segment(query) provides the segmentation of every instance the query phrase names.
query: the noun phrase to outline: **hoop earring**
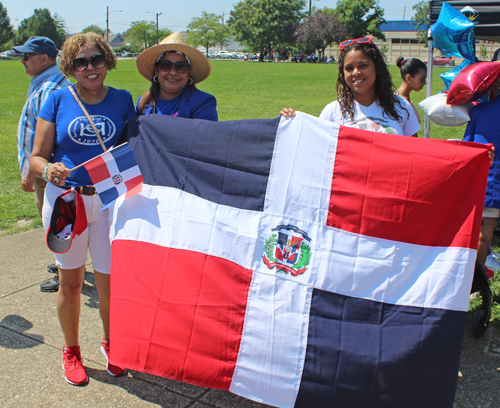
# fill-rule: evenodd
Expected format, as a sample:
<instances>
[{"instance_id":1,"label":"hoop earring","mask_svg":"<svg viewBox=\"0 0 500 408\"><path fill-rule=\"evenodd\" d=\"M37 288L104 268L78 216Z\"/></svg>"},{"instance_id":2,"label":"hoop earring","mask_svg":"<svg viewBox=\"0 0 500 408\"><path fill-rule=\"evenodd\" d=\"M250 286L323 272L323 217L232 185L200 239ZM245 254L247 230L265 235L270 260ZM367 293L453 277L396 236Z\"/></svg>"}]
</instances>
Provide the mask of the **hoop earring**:
<instances>
[{"instance_id":1,"label":"hoop earring","mask_svg":"<svg viewBox=\"0 0 500 408\"><path fill-rule=\"evenodd\" d=\"M194 80L190 77L189 76L187 83L187 85L192 85L194 82Z\"/></svg>"},{"instance_id":2,"label":"hoop earring","mask_svg":"<svg viewBox=\"0 0 500 408\"><path fill-rule=\"evenodd\" d=\"M158 77L155 75L153 78L154 83L155 82L158 82Z\"/></svg>"}]
</instances>

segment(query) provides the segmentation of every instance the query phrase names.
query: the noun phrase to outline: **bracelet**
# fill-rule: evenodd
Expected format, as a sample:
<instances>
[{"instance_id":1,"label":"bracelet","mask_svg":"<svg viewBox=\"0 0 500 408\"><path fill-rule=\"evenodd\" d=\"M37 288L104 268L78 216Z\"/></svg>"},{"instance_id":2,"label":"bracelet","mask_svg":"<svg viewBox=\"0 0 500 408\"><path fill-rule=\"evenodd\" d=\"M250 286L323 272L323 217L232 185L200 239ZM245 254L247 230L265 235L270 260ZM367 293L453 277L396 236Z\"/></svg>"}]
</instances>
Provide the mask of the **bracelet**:
<instances>
[{"instance_id":1,"label":"bracelet","mask_svg":"<svg viewBox=\"0 0 500 408\"><path fill-rule=\"evenodd\" d=\"M42 170L42 178L46 181L48 181L48 177L47 174L48 170L52 163L46 163L43 169Z\"/></svg>"}]
</instances>

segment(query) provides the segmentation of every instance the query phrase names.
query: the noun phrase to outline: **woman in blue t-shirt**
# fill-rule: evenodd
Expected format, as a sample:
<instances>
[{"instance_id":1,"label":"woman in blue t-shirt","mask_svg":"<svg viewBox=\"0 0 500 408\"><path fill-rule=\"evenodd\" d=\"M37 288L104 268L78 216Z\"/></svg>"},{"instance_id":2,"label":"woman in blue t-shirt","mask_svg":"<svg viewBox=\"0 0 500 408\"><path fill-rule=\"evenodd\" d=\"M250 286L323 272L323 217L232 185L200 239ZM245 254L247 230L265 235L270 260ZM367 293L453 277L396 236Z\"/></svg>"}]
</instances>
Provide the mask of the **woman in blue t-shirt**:
<instances>
[{"instance_id":1,"label":"woman in blue t-shirt","mask_svg":"<svg viewBox=\"0 0 500 408\"><path fill-rule=\"evenodd\" d=\"M164 39L160 44L147 49L138 56L136 63L138 71L151 83L150 89L140 97L137 103L137 109L138 115L160 114L188 118L202 119L216 121L218 120L215 97L197 89L195 85L206 79L210 75L211 69L208 59L199 51L187 45L181 33L174 33Z\"/></svg>"},{"instance_id":2,"label":"woman in blue t-shirt","mask_svg":"<svg viewBox=\"0 0 500 408\"><path fill-rule=\"evenodd\" d=\"M83 284L87 251L91 254L96 286L99 294L99 306L103 327L102 352L108 360L109 350L110 263L111 253L109 238L109 219L107 209L100 211L102 205L86 169L82 166L70 172L73 168L97 156L114 145L128 120L136 116L131 93L103 85L108 71L116 67L116 57L102 37L92 32L72 36L64 43L61 68L65 76L76 78L76 85L52 93L43 107L38 118L34 144L29 168L48 182L45 193L42 215L45 230L49 227L56 198L71 188L80 194L84 204L88 224L86 229L71 241L70 247L63 253L55 253L59 274L60 285L57 297L57 310L64 337L63 364L67 381L75 386L84 384L89 381L81 359L78 339L81 289ZM107 370L112 376L122 375L127 371L108 362ZM95 125L101 140L97 136L78 102L82 103Z\"/></svg>"}]
</instances>

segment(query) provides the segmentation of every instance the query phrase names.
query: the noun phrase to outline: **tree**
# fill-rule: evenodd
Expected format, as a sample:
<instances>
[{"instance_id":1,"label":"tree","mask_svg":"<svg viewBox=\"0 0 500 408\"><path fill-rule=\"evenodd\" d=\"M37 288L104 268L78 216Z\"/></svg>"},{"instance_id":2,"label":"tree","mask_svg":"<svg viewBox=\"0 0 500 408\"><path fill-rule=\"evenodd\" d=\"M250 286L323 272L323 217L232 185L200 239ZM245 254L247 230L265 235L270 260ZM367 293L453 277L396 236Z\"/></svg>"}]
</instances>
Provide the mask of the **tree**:
<instances>
[{"instance_id":1,"label":"tree","mask_svg":"<svg viewBox=\"0 0 500 408\"><path fill-rule=\"evenodd\" d=\"M82 33L91 32L93 32L100 35L104 35L105 34L105 30L100 27L96 25L90 25L82 30Z\"/></svg>"},{"instance_id":2,"label":"tree","mask_svg":"<svg viewBox=\"0 0 500 408\"><path fill-rule=\"evenodd\" d=\"M158 38L160 43L164 38L165 38L172 34L172 32L170 29L166 28L164 29L159 29L158 34ZM154 42L156 45L156 32L154 38Z\"/></svg>"},{"instance_id":3,"label":"tree","mask_svg":"<svg viewBox=\"0 0 500 408\"><path fill-rule=\"evenodd\" d=\"M378 0L340 0L337 4L336 12L341 22L344 24L352 38L358 38L366 36L368 34L380 39L385 40L385 36L380 29L381 24L385 23L386 21L383 17L384 9L379 6Z\"/></svg>"},{"instance_id":4,"label":"tree","mask_svg":"<svg viewBox=\"0 0 500 408\"><path fill-rule=\"evenodd\" d=\"M152 45L156 44L156 24L153 22L148 22L143 20L141 21L136 21L132 22L129 31L129 41L131 45L137 48L147 48Z\"/></svg>"},{"instance_id":5,"label":"tree","mask_svg":"<svg viewBox=\"0 0 500 408\"><path fill-rule=\"evenodd\" d=\"M262 57L266 46L269 52L272 48L282 48L284 45L293 44L293 32L295 27L303 16L302 10L305 5L305 1L301 0L241 0L230 13L230 17L228 22L236 36L236 39L242 42L248 46L254 51L259 51Z\"/></svg>"},{"instance_id":6,"label":"tree","mask_svg":"<svg viewBox=\"0 0 500 408\"><path fill-rule=\"evenodd\" d=\"M8 16L7 10L0 1L0 49L4 50L3 49L3 45L7 43L14 38L13 26L10 23L10 19Z\"/></svg>"},{"instance_id":7,"label":"tree","mask_svg":"<svg viewBox=\"0 0 500 408\"><path fill-rule=\"evenodd\" d=\"M189 31L187 41L189 45L196 47L200 45L204 46L206 48L206 52L208 55L209 48L220 44L221 46L225 44L230 35L230 31L229 27L222 24L221 20L221 16L214 13L208 13L204 10L201 17L193 17L188 26Z\"/></svg>"},{"instance_id":8,"label":"tree","mask_svg":"<svg viewBox=\"0 0 500 408\"><path fill-rule=\"evenodd\" d=\"M333 43L339 43L344 40L347 39L348 33L345 27L339 20L335 14L329 15L321 11L316 11L310 16L306 17L302 23L298 27L295 32L298 41L303 44L312 46L319 51L319 55L320 61L324 53L326 47Z\"/></svg>"},{"instance_id":9,"label":"tree","mask_svg":"<svg viewBox=\"0 0 500 408\"><path fill-rule=\"evenodd\" d=\"M65 20L60 16L56 12L53 17L56 23L57 30L61 38L66 39L67 33L66 35L67 29L67 28Z\"/></svg>"},{"instance_id":10,"label":"tree","mask_svg":"<svg viewBox=\"0 0 500 408\"><path fill-rule=\"evenodd\" d=\"M157 44L157 38L156 23L143 20L141 21L135 21L131 23L131 26L128 31L128 39L130 43L134 49L134 51L138 51L149 47ZM172 33L169 29L161 29L158 33L158 37L160 40L166 37Z\"/></svg>"},{"instance_id":11,"label":"tree","mask_svg":"<svg viewBox=\"0 0 500 408\"><path fill-rule=\"evenodd\" d=\"M31 36L44 36L50 38L59 49L61 47L66 37L65 33L61 32L60 22L56 21L50 14L49 9L43 8L45 9L35 9L34 14L30 17L21 21L18 27L16 38L16 42L19 44L26 42Z\"/></svg>"},{"instance_id":12,"label":"tree","mask_svg":"<svg viewBox=\"0 0 500 408\"><path fill-rule=\"evenodd\" d=\"M423 43L427 48L428 44L428 30L430 27L429 13L429 9L428 2L423 0L418 3L412 6L412 8L415 12L415 15L411 19L413 24L417 30L417 37L419 41Z\"/></svg>"}]
</instances>

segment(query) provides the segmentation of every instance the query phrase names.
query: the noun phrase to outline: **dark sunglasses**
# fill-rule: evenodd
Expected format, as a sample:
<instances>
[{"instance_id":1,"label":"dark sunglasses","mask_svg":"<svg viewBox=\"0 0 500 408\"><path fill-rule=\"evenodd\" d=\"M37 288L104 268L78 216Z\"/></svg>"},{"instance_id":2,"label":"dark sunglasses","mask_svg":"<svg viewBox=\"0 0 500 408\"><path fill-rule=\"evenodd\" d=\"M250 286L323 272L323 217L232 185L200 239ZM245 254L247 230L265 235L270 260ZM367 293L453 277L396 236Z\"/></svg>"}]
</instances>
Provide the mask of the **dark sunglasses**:
<instances>
[{"instance_id":1,"label":"dark sunglasses","mask_svg":"<svg viewBox=\"0 0 500 408\"><path fill-rule=\"evenodd\" d=\"M344 48L355 43L361 44L368 43L372 45L373 47L373 42L372 38L368 37L361 37L363 38L353 39L347 40L340 43L339 46L342 53L343 48Z\"/></svg>"},{"instance_id":2,"label":"dark sunglasses","mask_svg":"<svg viewBox=\"0 0 500 408\"><path fill-rule=\"evenodd\" d=\"M21 60L26 61L28 61L28 59L30 56L41 55L40 53L26 53L21 55Z\"/></svg>"},{"instance_id":3,"label":"dark sunglasses","mask_svg":"<svg viewBox=\"0 0 500 408\"><path fill-rule=\"evenodd\" d=\"M80 58L76 58L72 61L72 65L75 71L83 71L87 69L90 62L94 68L99 69L105 67L106 63L106 56L101 54L96 54L91 56L90 60L82 57Z\"/></svg>"},{"instance_id":4,"label":"dark sunglasses","mask_svg":"<svg viewBox=\"0 0 500 408\"><path fill-rule=\"evenodd\" d=\"M169 60L163 59L159 61L158 61L157 65L161 71L166 72L171 71L174 66L177 73L181 74L187 71L190 65L186 62L180 61L175 62L175 63Z\"/></svg>"}]
</instances>

